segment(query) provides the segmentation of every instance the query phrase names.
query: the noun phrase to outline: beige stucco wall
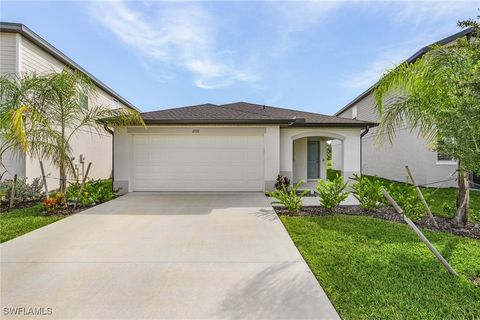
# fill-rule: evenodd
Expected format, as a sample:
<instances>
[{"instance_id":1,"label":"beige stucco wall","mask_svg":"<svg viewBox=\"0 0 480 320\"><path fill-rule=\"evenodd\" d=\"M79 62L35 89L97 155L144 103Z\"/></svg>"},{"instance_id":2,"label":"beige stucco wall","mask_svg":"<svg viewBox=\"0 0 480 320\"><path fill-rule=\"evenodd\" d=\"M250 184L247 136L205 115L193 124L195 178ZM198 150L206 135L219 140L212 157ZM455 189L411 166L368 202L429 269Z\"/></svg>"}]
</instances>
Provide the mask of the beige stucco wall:
<instances>
[{"instance_id":1,"label":"beige stucco wall","mask_svg":"<svg viewBox=\"0 0 480 320\"><path fill-rule=\"evenodd\" d=\"M455 172L458 166L455 161L437 161L437 155L425 140L417 137L417 130L411 131L410 127L397 130L393 144L376 145L374 135L366 135L363 139L363 172L368 175L376 175L393 180L405 182L407 174L405 169L405 165L409 165L417 183L421 185L444 180L449 179L450 175ZM453 180L429 185L430 186L441 186L443 187L456 186L456 181L452 179ZM453 178L457 176L453 174Z\"/></svg>"},{"instance_id":2,"label":"beige stucco wall","mask_svg":"<svg viewBox=\"0 0 480 320\"><path fill-rule=\"evenodd\" d=\"M375 142L375 138L376 128L372 128L368 134L363 137L362 158L363 173L369 175L375 175L392 180L405 181L406 173L404 165L408 164L412 170L419 184L428 184L439 181L446 180L457 167L457 163L453 161L437 161L437 154L425 140L417 135L417 131L411 132L408 123L403 123L397 128L392 146L386 143L382 146L378 147ZM375 102L371 93L357 103L357 119L362 120L375 122L379 122L379 117L375 107ZM342 144L335 141L332 145L332 167L335 169L340 169L342 160ZM429 185L439 187L449 187L456 186L456 181L452 180ZM351 118L351 107L340 114L339 116Z\"/></svg>"},{"instance_id":3,"label":"beige stucco wall","mask_svg":"<svg viewBox=\"0 0 480 320\"><path fill-rule=\"evenodd\" d=\"M1 49L0 64L2 74L9 73L29 73L33 72L40 75L52 72L57 72L63 70L64 64L29 40L19 34L11 33L1 33L0 38ZM81 153L86 159L86 162L92 162L92 166L90 172L89 177L94 178L106 178L110 177L112 169L112 139L111 135L105 132L100 135L83 130L76 135L72 141L73 153L75 158L74 163L78 165L78 160ZM25 157L14 157L16 158L5 157L10 172L30 178L39 177L41 174L39 159L33 159L29 156ZM116 101L106 92L99 88L95 90L92 90L89 96L89 105L101 105L109 107L126 107L121 103ZM47 161L44 161L45 173L49 176L47 183L50 189L58 188L58 169Z\"/></svg>"}]
</instances>

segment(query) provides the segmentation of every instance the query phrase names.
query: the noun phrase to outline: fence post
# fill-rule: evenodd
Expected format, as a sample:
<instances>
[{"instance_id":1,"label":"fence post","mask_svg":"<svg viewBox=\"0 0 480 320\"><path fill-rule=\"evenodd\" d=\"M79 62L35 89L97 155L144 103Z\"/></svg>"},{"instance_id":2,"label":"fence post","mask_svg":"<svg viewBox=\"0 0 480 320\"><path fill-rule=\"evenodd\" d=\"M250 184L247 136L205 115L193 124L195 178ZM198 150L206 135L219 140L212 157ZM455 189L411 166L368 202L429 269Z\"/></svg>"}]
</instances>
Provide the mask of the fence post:
<instances>
[{"instance_id":1,"label":"fence post","mask_svg":"<svg viewBox=\"0 0 480 320\"><path fill-rule=\"evenodd\" d=\"M10 209L13 208L14 201L15 195L15 191L17 180L17 174L14 174L14 178L13 178L11 191L10 198L10 203L9 205Z\"/></svg>"},{"instance_id":2,"label":"fence post","mask_svg":"<svg viewBox=\"0 0 480 320\"><path fill-rule=\"evenodd\" d=\"M411 219L406 216L403 211L400 207L384 188L382 188L381 191L383 194L389 201L398 213L401 214L404 220L414 231L417 235L425 244L429 249L444 266L448 271L451 274L458 276L457 272L454 270L444 258L429 241L421 231L411 220Z\"/></svg>"}]
</instances>

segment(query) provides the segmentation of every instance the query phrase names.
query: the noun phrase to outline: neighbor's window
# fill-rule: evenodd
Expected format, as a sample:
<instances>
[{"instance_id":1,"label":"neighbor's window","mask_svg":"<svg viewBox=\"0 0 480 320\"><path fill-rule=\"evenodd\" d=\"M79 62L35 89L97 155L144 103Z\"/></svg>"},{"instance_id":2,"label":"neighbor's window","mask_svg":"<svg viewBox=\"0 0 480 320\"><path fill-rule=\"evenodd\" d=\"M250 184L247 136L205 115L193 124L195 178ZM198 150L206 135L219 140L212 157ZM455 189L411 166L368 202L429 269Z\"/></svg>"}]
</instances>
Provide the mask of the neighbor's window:
<instances>
[{"instance_id":1,"label":"neighbor's window","mask_svg":"<svg viewBox=\"0 0 480 320\"><path fill-rule=\"evenodd\" d=\"M444 152L442 152L442 147L444 144L444 142L442 141L438 141L437 146L437 151L436 149L437 155L437 161L455 161L455 159L448 155Z\"/></svg>"},{"instance_id":2,"label":"neighbor's window","mask_svg":"<svg viewBox=\"0 0 480 320\"><path fill-rule=\"evenodd\" d=\"M437 160L440 161L455 161L455 159L445 154L440 151L437 150Z\"/></svg>"},{"instance_id":3,"label":"neighbor's window","mask_svg":"<svg viewBox=\"0 0 480 320\"><path fill-rule=\"evenodd\" d=\"M83 108L88 109L89 103L89 87L87 86L83 86L85 87L80 88L79 97L79 103Z\"/></svg>"}]
</instances>

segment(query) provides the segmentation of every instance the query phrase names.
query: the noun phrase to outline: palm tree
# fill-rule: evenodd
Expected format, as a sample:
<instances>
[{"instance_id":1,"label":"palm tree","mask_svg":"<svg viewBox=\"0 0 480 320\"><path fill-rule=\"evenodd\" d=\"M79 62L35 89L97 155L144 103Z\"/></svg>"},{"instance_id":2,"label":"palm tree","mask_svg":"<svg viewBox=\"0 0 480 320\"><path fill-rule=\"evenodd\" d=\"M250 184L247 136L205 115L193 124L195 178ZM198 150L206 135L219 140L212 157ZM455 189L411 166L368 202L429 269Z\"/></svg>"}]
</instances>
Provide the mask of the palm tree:
<instances>
[{"instance_id":1,"label":"palm tree","mask_svg":"<svg viewBox=\"0 0 480 320\"><path fill-rule=\"evenodd\" d=\"M24 153L28 150L28 142L23 135L19 136L15 133L31 130L26 125L23 118L18 116L18 110L26 110L36 108L43 100L37 93L40 86L40 78L34 74L25 74L22 78L15 75L5 75L0 78L0 165L2 168L0 175L0 180L7 171L3 163L3 157L8 150L14 155Z\"/></svg>"},{"instance_id":2,"label":"palm tree","mask_svg":"<svg viewBox=\"0 0 480 320\"><path fill-rule=\"evenodd\" d=\"M457 159L459 163L458 176L458 186L456 223L463 227L467 221L467 214L469 199L469 173L480 172L480 68L480 45L478 41L464 37L459 39L454 43L443 46L435 45L421 58L411 63L405 62L388 72L381 78L374 91L377 106L380 116L380 124L377 131L377 142L392 142L398 127L404 123L408 123L413 130L418 130L418 134L429 142L434 148L451 157ZM458 25L473 27L476 35L480 34L477 22L471 20L463 22Z\"/></svg>"},{"instance_id":3,"label":"palm tree","mask_svg":"<svg viewBox=\"0 0 480 320\"><path fill-rule=\"evenodd\" d=\"M68 174L75 175L72 159L73 153L71 142L74 137L82 131L86 131L95 134L110 132L114 126L143 124L143 120L137 111L125 108L113 109L109 107L100 105L88 105L88 97L96 96L96 89L94 83L81 72L65 69L60 72L55 72L42 76L35 76L37 81L35 86L32 90L33 96L38 97L32 107L18 107L6 116L12 119L20 119L18 125L12 126L9 135L15 138L15 143L22 145L24 150L32 156L44 160L48 160L58 167L60 180L59 187L60 192L65 192Z\"/></svg>"}]
</instances>

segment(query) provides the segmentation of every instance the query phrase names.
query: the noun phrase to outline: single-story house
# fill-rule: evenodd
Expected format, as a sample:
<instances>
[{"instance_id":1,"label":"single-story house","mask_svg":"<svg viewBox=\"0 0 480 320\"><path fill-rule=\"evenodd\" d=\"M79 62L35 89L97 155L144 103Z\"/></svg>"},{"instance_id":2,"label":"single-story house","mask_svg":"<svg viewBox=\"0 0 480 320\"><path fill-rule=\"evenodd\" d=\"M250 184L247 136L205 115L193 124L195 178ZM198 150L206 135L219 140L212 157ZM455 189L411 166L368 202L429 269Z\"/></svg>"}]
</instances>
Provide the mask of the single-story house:
<instances>
[{"instance_id":1,"label":"single-story house","mask_svg":"<svg viewBox=\"0 0 480 320\"><path fill-rule=\"evenodd\" d=\"M206 104L141 113L147 125L116 128L114 134L114 186L121 189L123 193L135 191L265 191L272 190L278 174L284 175L296 182L302 180L313 181L326 178L327 159L326 154L327 141L335 140L340 142L344 155L340 169L346 178L360 171L360 137L363 131L374 124L370 122L243 102L222 105Z\"/></svg>"},{"instance_id":2,"label":"single-story house","mask_svg":"<svg viewBox=\"0 0 480 320\"><path fill-rule=\"evenodd\" d=\"M404 166L408 164L413 173L418 184L433 187L457 187L457 174L458 162L432 149L431 145L424 139L418 135L418 130L405 122L398 126L395 131L395 137L392 143L379 146L375 143L376 128L372 128L362 139L362 173L368 175L376 175L387 179L405 182L407 174ZM377 111L373 94L375 84L335 113L335 116L374 122L378 122L380 117ZM334 169L340 169L343 164L342 146L335 140L332 144L332 165ZM452 43L461 37L471 37L473 33L473 28L468 28L434 43L441 45ZM413 62L424 55L431 48L431 44L421 49L406 60L408 62ZM473 177L473 182L480 183L479 177Z\"/></svg>"},{"instance_id":3,"label":"single-story house","mask_svg":"<svg viewBox=\"0 0 480 320\"><path fill-rule=\"evenodd\" d=\"M137 110L135 106L83 68L63 53L23 24L16 23L0 22L0 75L14 75L19 76L26 73L35 73L39 75L60 71L65 67L80 71L90 78L97 88L94 95L91 91L86 97L87 107L93 105L109 106L115 109L120 108L131 108ZM81 132L76 135L72 145L75 158L74 163L80 166L78 162L81 154L85 159L85 163L92 162L92 166L89 174L89 178L109 178L112 173L112 137L110 133L98 134L93 134L89 132ZM8 151L1 157L5 168L0 168L0 173L4 173L3 178L10 179L16 174L20 177L26 177L30 179L41 177L39 160L27 155L17 155ZM45 160L44 164L47 177L47 184L50 189L58 188L58 168Z\"/></svg>"}]
</instances>

